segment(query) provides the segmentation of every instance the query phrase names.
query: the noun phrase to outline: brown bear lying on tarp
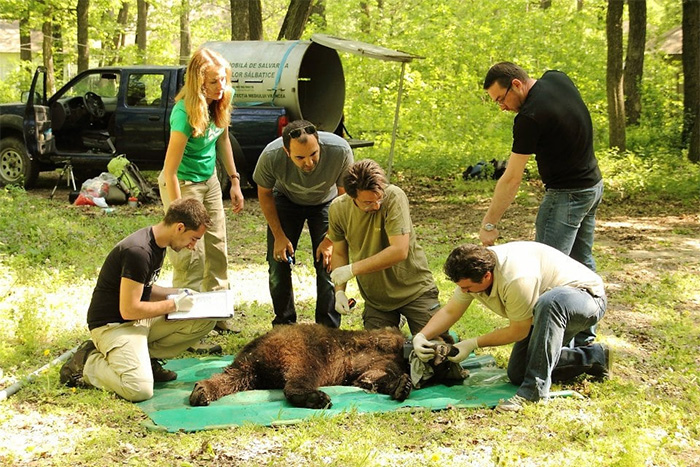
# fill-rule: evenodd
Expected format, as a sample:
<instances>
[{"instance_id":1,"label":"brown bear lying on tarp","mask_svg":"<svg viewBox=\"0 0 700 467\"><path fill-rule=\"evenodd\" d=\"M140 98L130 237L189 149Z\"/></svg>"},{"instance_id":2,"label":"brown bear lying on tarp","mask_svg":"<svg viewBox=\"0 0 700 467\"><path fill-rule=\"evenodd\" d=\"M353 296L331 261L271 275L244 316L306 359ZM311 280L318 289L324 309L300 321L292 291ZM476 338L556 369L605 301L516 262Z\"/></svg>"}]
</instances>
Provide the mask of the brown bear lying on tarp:
<instances>
[{"instance_id":1,"label":"brown bear lying on tarp","mask_svg":"<svg viewBox=\"0 0 700 467\"><path fill-rule=\"evenodd\" d=\"M405 336L396 328L366 331L340 330L316 324L295 324L278 326L247 344L224 371L196 384L189 398L191 406L205 406L221 397L241 391L257 389L283 389L286 399L296 407L319 409L331 407L331 398L318 387L336 385L355 386L371 391L389 395L393 400L402 401L408 397L413 387L409 373L408 362L404 356Z\"/></svg>"}]
</instances>

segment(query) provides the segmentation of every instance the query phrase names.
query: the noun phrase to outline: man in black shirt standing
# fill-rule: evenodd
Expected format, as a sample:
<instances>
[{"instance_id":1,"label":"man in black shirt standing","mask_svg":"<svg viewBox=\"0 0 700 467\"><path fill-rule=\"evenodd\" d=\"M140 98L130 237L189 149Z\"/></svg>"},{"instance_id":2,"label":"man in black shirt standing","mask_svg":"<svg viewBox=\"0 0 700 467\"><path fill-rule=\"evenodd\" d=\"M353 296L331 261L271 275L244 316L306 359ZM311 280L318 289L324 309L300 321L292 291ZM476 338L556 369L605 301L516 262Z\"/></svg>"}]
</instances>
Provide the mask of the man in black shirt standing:
<instances>
[{"instance_id":1,"label":"man in black shirt standing","mask_svg":"<svg viewBox=\"0 0 700 467\"><path fill-rule=\"evenodd\" d=\"M195 320L165 321L165 314L176 311L187 311L193 307L192 291L162 287L155 284L160 272L167 247L177 251L187 248L192 250L211 224L211 219L201 202L193 199L183 199L172 202L163 220L156 225L138 230L118 243L107 257L100 271L87 314L87 321L92 339L83 343L68 362L60 369L60 381L68 386L95 387L112 391L130 401L144 401L153 396L153 383L174 380L177 374L162 367L159 360L173 357L185 350L214 328L216 320Z\"/></svg>"},{"instance_id":2,"label":"man in black shirt standing","mask_svg":"<svg viewBox=\"0 0 700 467\"><path fill-rule=\"evenodd\" d=\"M563 72L547 71L539 80L531 79L523 69L507 61L492 66L484 80L484 88L492 99L504 110L517 113L513 126L513 145L507 168L497 184L493 199L482 224L480 239L486 245L492 245L498 236L497 224L517 193L528 158L534 152L539 172L546 190L536 221L536 240L554 247L596 271L592 253L595 213L603 191L602 178L594 153L591 117L575 85Z\"/></svg>"},{"instance_id":3,"label":"man in black shirt standing","mask_svg":"<svg viewBox=\"0 0 700 467\"><path fill-rule=\"evenodd\" d=\"M479 235L483 245L492 246L498 237L497 224L517 194L528 159L534 153L540 175L545 186L545 193L536 218L536 241L554 247L595 271L596 267L592 252L596 211L603 194L603 181L593 149L593 130L590 114L576 87L567 75L559 71L548 71L539 79L532 79L521 67L509 62L501 62L491 67L486 76L483 87L501 109L517 113L513 126L513 144L506 171L497 183L491 204L483 219ZM596 334L592 330L577 336L576 343L580 345L592 342Z\"/></svg>"}]
</instances>

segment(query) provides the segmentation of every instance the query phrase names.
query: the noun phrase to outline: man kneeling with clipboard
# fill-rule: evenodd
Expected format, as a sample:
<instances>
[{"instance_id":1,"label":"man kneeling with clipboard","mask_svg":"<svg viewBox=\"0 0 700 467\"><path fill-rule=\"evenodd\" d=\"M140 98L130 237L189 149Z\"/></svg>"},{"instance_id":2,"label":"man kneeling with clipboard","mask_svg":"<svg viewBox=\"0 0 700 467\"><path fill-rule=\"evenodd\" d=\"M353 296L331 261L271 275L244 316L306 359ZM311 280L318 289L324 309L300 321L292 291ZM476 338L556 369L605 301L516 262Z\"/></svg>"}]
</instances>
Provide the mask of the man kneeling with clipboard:
<instances>
[{"instance_id":1,"label":"man kneeling with clipboard","mask_svg":"<svg viewBox=\"0 0 700 467\"><path fill-rule=\"evenodd\" d=\"M112 391L127 400L135 402L150 399L153 394L153 383L175 380L178 374L162 367L160 360L173 357L184 351L213 329L218 318L165 320L168 313L185 312L193 308L196 296L190 290L162 287L155 284L161 270L167 246L176 251L186 248L192 249L211 224L211 219L201 202L193 199L183 199L172 202L160 224L138 230L118 243L107 257L100 271L87 314L87 321L92 338L80 345L75 353L60 369L60 381L70 387L94 387Z\"/></svg>"}]
</instances>

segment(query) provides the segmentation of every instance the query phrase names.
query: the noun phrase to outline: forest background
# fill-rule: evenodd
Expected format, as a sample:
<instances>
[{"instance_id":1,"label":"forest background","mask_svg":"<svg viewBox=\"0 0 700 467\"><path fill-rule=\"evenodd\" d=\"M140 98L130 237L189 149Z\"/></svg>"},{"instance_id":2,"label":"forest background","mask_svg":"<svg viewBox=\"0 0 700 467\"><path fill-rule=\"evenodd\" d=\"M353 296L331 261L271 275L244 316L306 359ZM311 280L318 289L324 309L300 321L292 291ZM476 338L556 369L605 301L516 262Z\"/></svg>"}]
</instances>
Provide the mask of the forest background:
<instances>
[{"instance_id":1,"label":"forest background","mask_svg":"<svg viewBox=\"0 0 700 467\"><path fill-rule=\"evenodd\" d=\"M683 158L698 159L697 151L688 152L692 120L698 118L697 103L683 105L688 93L697 102L700 85L693 79L684 87L684 66L677 56L671 58L660 49L665 33L691 19L700 22L700 1L633 0L627 9L623 0L597 0L537 1L531 0L447 1L429 5L393 0L351 0L342 2L321 0L146 1L141 0L7 0L0 5L0 18L19 21L24 43L31 39L27 29L42 30L41 50L32 54L27 43L21 50L26 60L0 86L0 101L17 101L21 90L27 90L36 62L45 64L55 77L48 87L57 87L87 66L144 63L163 66L187 62L190 51L206 41L253 37L268 40L306 38L318 32L402 50L421 57L408 65L405 75L396 152L397 167L448 175L481 159L505 159L509 152L512 115L498 112L480 87L491 64L503 60L515 61L536 78L548 69L558 69L572 76L591 112L599 155L607 164L606 176L633 171L625 189L662 189ZM345 114L352 136L376 141L372 156L383 163L388 155L397 96L399 66L394 62L381 62L342 53L347 84ZM622 98L622 71L611 77L626 57L629 70L640 68L625 84L625 100L634 99L634 105L627 105L627 117L617 108ZM690 41L695 63L690 65L700 75L700 32ZM633 5L644 5L642 18L637 13L629 20ZM661 180L649 176L649 172L658 173Z\"/></svg>"},{"instance_id":2,"label":"forest background","mask_svg":"<svg viewBox=\"0 0 700 467\"><path fill-rule=\"evenodd\" d=\"M608 2L602 0L541 2L519 0L415 2L392 0L327 2L321 13L311 14L300 37L317 32L373 43L424 57L407 65L392 180L408 192L418 238L427 253L444 303L453 288L440 269L447 254L458 242L476 242L479 223L493 192L493 180L462 181L461 171L480 160L508 158L513 114L501 112L480 87L488 67L499 60L515 61L537 78L547 69L559 69L572 76L591 112L606 192L599 212L594 253L611 302L599 335L617 354L613 380L598 384L583 378L563 387L578 391L584 399L553 400L514 416L485 409L383 414L348 414L332 419L316 418L295 426L268 428L248 426L190 434L153 433L142 426L147 417L134 405L102 391L71 390L59 384L57 367L47 370L0 405L0 464L15 465L435 465L559 465L674 466L697 465L700 454L700 294L700 168L689 160L684 134L683 65L657 50L664 33L681 24L684 1L646 1L647 45L640 84L641 110L638 123L625 125L626 149L610 148L608 93ZM0 388L6 388L87 338L85 312L99 267L112 246L127 234L162 217L162 206L121 207L109 217L97 209L67 205L67 189L61 186L55 199L48 198L59 174L42 174L36 190L7 187L0 191ZM150 2L145 48L133 43L138 3L89 0L89 43L89 66L114 63L176 64L187 59L180 51L180 4ZM244 214L228 217L230 268L238 300L236 320L243 333L209 338L234 354L248 341L269 329L271 317L264 252L265 222L256 199L248 190ZM347 82L345 113L352 136L376 140L375 147L356 150L356 159L370 157L387 165L400 65L341 54ZM28 7L33 26L43 26L47 17L54 18L47 33L52 39L57 87L68 78L62 71L78 64L75 3L6 0L0 6L2 17L17 20ZM188 2L192 48L206 41L231 38L230 7L257 2ZM532 161L529 177L502 223L502 241L530 239L542 186ZM298 311L303 322L313 316L314 275L308 256L309 245L302 241L295 270ZM454 329L463 338L503 325L493 314L474 305ZM279 37L289 3L262 1L262 35L269 41ZM17 100L20 89L26 90L35 65L24 64L0 86L2 100ZM509 348L484 349L504 368ZM344 317L344 328L361 328L359 315ZM118 25L119 10L129 4L125 30ZM170 274L167 263L161 278L166 284ZM621 26L627 23L627 8L623 9ZM115 31L121 46L113 48Z\"/></svg>"}]
</instances>

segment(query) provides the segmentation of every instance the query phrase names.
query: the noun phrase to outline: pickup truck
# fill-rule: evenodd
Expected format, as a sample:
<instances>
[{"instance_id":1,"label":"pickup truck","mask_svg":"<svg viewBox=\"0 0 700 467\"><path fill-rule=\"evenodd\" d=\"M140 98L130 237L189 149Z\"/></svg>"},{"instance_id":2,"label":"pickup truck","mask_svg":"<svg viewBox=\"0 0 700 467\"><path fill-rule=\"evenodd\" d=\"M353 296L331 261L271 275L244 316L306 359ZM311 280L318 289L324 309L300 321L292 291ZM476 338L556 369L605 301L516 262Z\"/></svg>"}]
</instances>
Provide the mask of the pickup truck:
<instances>
[{"instance_id":1,"label":"pickup truck","mask_svg":"<svg viewBox=\"0 0 700 467\"><path fill-rule=\"evenodd\" d=\"M40 172L54 170L70 164L79 177L105 170L109 161L118 154L124 154L142 170L158 170L162 168L170 133L169 118L176 94L183 84L185 68L180 66L143 66L104 67L86 70L69 81L52 96L46 96L46 71L42 66L37 69L28 93L23 93L27 103L6 104L0 105L0 185L20 184L30 188L35 182ZM261 151L269 142L278 137L290 118L288 110L283 106L256 103L252 105L236 105L232 114L230 136L237 168L242 176L242 182L252 182L252 173ZM351 146L358 147L373 145L368 141L351 140ZM220 176L224 189L228 180Z\"/></svg>"}]
</instances>

